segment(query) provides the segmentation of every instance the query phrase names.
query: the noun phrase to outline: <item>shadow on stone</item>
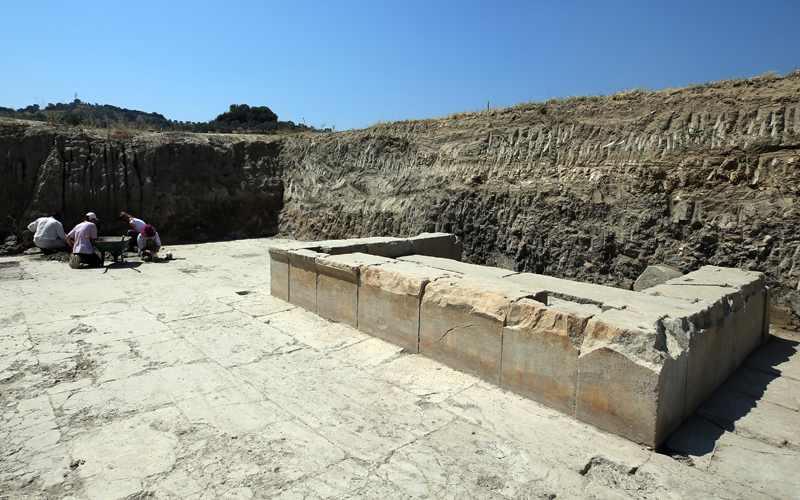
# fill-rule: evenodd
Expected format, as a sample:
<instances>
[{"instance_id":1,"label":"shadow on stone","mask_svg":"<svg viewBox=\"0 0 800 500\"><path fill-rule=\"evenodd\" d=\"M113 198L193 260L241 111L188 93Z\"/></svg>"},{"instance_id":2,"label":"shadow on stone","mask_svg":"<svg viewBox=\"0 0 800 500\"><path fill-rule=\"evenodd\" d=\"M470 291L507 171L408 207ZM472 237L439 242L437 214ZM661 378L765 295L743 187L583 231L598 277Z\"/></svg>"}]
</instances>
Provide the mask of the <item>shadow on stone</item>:
<instances>
[{"instance_id":1,"label":"shadow on stone","mask_svg":"<svg viewBox=\"0 0 800 500\"><path fill-rule=\"evenodd\" d=\"M781 426L771 426L758 413L797 413L794 409L783 407L784 401L779 388L775 388L775 382L781 378L790 360L798 351L799 342L773 336L748 357L740 368L701 405L664 443L660 452L676 459L700 466L708 465L717 445L717 441L727 432L734 433L778 446L798 447L798 443L791 443ZM765 398L768 388L777 395Z\"/></svg>"}]
</instances>

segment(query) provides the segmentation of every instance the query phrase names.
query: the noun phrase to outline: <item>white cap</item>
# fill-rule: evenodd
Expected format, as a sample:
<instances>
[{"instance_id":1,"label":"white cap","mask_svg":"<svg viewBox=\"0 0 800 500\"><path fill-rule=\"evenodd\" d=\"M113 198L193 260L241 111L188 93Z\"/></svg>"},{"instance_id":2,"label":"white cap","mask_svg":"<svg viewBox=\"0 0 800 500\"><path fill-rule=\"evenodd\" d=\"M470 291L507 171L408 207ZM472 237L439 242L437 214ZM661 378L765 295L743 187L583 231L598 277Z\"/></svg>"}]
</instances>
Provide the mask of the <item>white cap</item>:
<instances>
[{"instance_id":1,"label":"white cap","mask_svg":"<svg viewBox=\"0 0 800 500\"><path fill-rule=\"evenodd\" d=\"M86 218L90 220L99 220L94 212L89 212L86 214Z\"/></svg>"}]
</instances>

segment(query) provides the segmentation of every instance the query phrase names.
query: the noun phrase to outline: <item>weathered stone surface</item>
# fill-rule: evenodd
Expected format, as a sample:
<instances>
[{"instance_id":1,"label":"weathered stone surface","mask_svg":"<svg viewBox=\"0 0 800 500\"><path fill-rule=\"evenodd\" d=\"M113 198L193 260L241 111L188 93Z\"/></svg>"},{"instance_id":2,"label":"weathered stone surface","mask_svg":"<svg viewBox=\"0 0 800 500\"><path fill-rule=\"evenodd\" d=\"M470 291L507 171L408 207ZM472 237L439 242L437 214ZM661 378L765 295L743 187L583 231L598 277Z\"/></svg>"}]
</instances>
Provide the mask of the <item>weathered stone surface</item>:
<instances>
[{"instance_id":1,"label":"weathered stone surface","mask_svg":"<svg viewBox=\"0 0 800 500\"><path fill-rule=\"evenodd\" d=\"M289 262L289 302L316 313L317 291L317 276L316 259L325 255L311 250L301 249L289 251L287 255Z\"/></svg>"},{"instance_id":2,"label":"weathered stone surface","mask_svg":"<svg viewBox=\"0 0 800 500\"><path fill-rule=\"evenodd\" d=\"M636 296L635 292L628 290L582 282L529 273L514 273L504 277L506 281L543 289L548 292L548 300L552 297L568 302L573 302L577 304L590 304L598 306L602 309L607 302L614 301L624 302ZM562 305L563 308L569 305Z\"/></svg>"},{"instance_id":3,"label":"weathered stone surface","mask_svg":"<svg viewBox=\"0 0 800 500\"><path fill-rule=\"evenodd\" d=\"M0 257L0 405L3 409L0 421L0 490L8 499L187 498L487 498L608 498L766 500L793 498L800 487L800 452L779 442L796 438L799 423L764 405L800 392L800 353L797 340L772 338L745 363L775 378L760 385L746 373L746 388L736 381L713 402L716 411L691 419L683 423L681 447L672 442L664 455L420 355L402 354L400 348L269 296L268 245L276 240L249 239L170 247L185 260L79 270L35 256ZM264 304L284 304L273 309L255 308L261 297Z\"/></svg>"},{"instance_id":4,"label":"weathered stone surface","mask_svg":"<svg viewBox=\"0 0 800 500\"><path fill-rule=\"evenodd\" d=\"M421 303L419 347L420 353L480 377L495 384L500 384L502 347L502 333L508 312L513 302L528 297L546 301L546 295L540 290L510 286L497 280L469 278L450 278L437 280L428 285Z\"/></svg>"},{"instance_id":5,"label":"weathered stone surface","mask_svg":"<svg viewBox=\"0 0 800 500\"><path fill-rule=\"evenodd\" d=\"M672 279L681 277L684 274L674 267L663 264L655 264L647 267L642 274L638 277L634 283L633 288L634 291L639 292L643 290L666 282Z\"/></svg>"},{"instance_id":6,"label":"weathered stone surface","mask_svg":"<svg viewBox=\"0 0 800 500\"><path fill-rule=\"evenodd\" d=\"M768 293L763 274L708 266L682 277L648 289L645 295L652 295L661 300L677 298L689 301L701 311L701 316L694 318L692 325L685 324L684 328L687 332L689 356L687 379L689 383L686 396L686 413L691 413L721 384L740 366L743 361L764 339L765 316L769 314Z\"/></svg>"},{"instance_id":7,"label":"weathered stone surface","mask_svg":"<svg viewBox=\"0 0 800 500\"><path fill-rule=\"evenodd\" d=\"M363 239L345 239L343 240L337 240L323 241L318 243L318 247L321 252L333 255L356 253L367 253L367 246Z\"/></svg>"},{"instance_id":8,"label":"weathered stone surface","mask_svg":"<svg viewBox=\"0 0 800 500\"><path fill-rule=\"evenodd\" d=\"M652 315L623 310L611 309L589 320L585 332L585 338L578 361L578 384L575 415L579 418L637 441L656 447L683 421L686 386L687 353L669 332L659 332L652 323Z\"/></svg>"},{"instance_id":9,"label":"weathered stone surface","mask_svg":"<svg viewBox=\"0 0 800 500\"><path fill-rule=\"evenodd\" d=\"M463 249L463 244L460 239L456 235L448 233L421 233L420 235L410 238L412 245L410 253L414 255L421 255L461 261Z\"/></svg>"},{"instance_id":10,"label":"weathered stone surface","mask_svg":"<svg viewBox=\"0 0 800 500\"><path fill-rule=\"evenodd\" d=\"M278 298L289 301L289 261L288 257L285 253L281 253L270 251L270 293Z\"/></svg>"},{"instance_id":11,"label":"weathered stone surface","mask_svg":"<svg viewBox=\"0 0 800 500\"><path fill-rule=\"evenodd\" d=\"M315 261L317 271L316 312L321 316L356 327L358 323L359 281L360 272L364 267L392 261L386 258L360 253L350 253L338 255L326 255L318 257Z\"/></svg>"},{"instance_id":12,"label":"weathered stone surface","mask_svg":"<svg viewBox=\"0 0 800 500\"><path fill-rule=\"evenodd\" d=\"M575 408L575 395L577 384L577 364L586 324L591 315L546 306L539 302L529 299L522 299L511 305L503 334L501 387L513 391L572 414Z\"/></svg>"},{"instance_id":13,"label":"weathered stone surface","mask_svg":"<svg viewBox=\"0 0 800 500\"><path fill-rule=\"evenodd\" d=\"M361 241L366 244L366 253L386 257L395 258L411 254L411 240L402 238L378 237L362 238Z\"/></svg>"},{"instance_id":14,"label":"weathered stone surface","mask_svg":"<svg viewBox=\"0 0 800 500\"><path fill-rule=\"evenodd\" d=\"M503 278L517 273L509 270L498 268L494 268L467 263L445 258L433 257L422 255L406 255L408 256L399 257L398 260L415 263L447 271L455 272L460 274L478 278L494 279Z\"/></svg>"},{"instance_id":15,"label":"weathered stone surface","mask_svg":"<svg viewBox=\"0 0 800 500\"><path fill-rule=\"evenodd\" d=\"M420 301L426 286L432 281L450 275L446 272L405 262L394 262L362 268L358 297L358 326L360 330L400 346L410 353L419 353L419 333Z\"/></svg>"}]
</instances>

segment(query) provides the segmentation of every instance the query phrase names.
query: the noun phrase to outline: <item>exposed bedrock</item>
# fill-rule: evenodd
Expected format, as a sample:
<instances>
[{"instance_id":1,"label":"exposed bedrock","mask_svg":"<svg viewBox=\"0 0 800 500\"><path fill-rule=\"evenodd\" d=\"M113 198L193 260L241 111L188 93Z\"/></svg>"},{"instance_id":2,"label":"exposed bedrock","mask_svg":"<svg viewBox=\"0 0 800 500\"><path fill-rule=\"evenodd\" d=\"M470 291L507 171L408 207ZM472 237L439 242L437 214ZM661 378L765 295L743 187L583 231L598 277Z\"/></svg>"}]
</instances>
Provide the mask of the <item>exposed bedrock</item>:
<instances>
[{"instance_id":1,"label":"exposed bedrock","mask_svg":"<svg viewBox=\"0 0 800 500\"><path fill-rule=\"evenodd\" d=\"M140 134L132 138L108 137L105 132L57 130L45 125L0 124L0 167L2 176L0 217L10 213L20 224L55 205L73 219L89 208L108 218L124 209L156 225L168 241L280 233L313 240L371 236L406 236L435 231L453 232L464 241L464 261L628 288L648 265L664 263L686 273L708 264L764 272L773 288L773 323L800 328L800 238L797 233L800 148L800 73L777 79L759 79L648 93L635 92L596 99L576 99L420 121L395 123L357 131L267 137L172 134Z\"/></svg>"},{"instance_id":2,"label":"exposed bedrock","mask_svg":"<svg viewBox=\"0 0 800 500\"><path fill-rule=\"evenodd\" d=\"M277 232L277 216L282 206L282 175L277 160L278 145L274 141L256 140L228 140L222 138L176 134L109 134L98 131L54 127L32 122L0 122L0 192L2 225L8 227L8 215L18 222L18 230L42 214L61 211L67 232L88 210L98 213L101 235L121 234L121 225L116 221L120 211L126 211L156 226L167 241L203 240L231 236L269 235Z\"/></svg>"}]
</instances>

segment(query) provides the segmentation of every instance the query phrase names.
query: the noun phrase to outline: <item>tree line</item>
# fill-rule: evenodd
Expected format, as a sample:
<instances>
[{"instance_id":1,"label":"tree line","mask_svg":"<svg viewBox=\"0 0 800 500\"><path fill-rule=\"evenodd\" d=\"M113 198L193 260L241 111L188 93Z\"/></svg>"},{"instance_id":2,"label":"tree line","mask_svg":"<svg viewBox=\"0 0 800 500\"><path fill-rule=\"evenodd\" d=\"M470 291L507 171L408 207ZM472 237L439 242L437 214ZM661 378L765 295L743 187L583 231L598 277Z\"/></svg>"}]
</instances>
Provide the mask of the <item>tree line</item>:
<instances>
[{"instance_id":1,"label":"tree line","mask_svg":"<svg viewBox=\"0 0 800 500\"><path fill-rule=\"evenodd\" d=\"M107 105L84 103L77 98L71 103L48 104L42 109L38 103L17 109L0 107L0 117L49 122L56 124L97 128L109 128L122 127L140 130L159 131L178 131L204 133L253 133L262 134L295 133L319 130L314 127L287 121L279 121L277 115L267 106L250 106L246 104L231 104L228 111L207 122L176 121L168 119L159 113L150 113Z\"/></svg>"}]
</instances>

